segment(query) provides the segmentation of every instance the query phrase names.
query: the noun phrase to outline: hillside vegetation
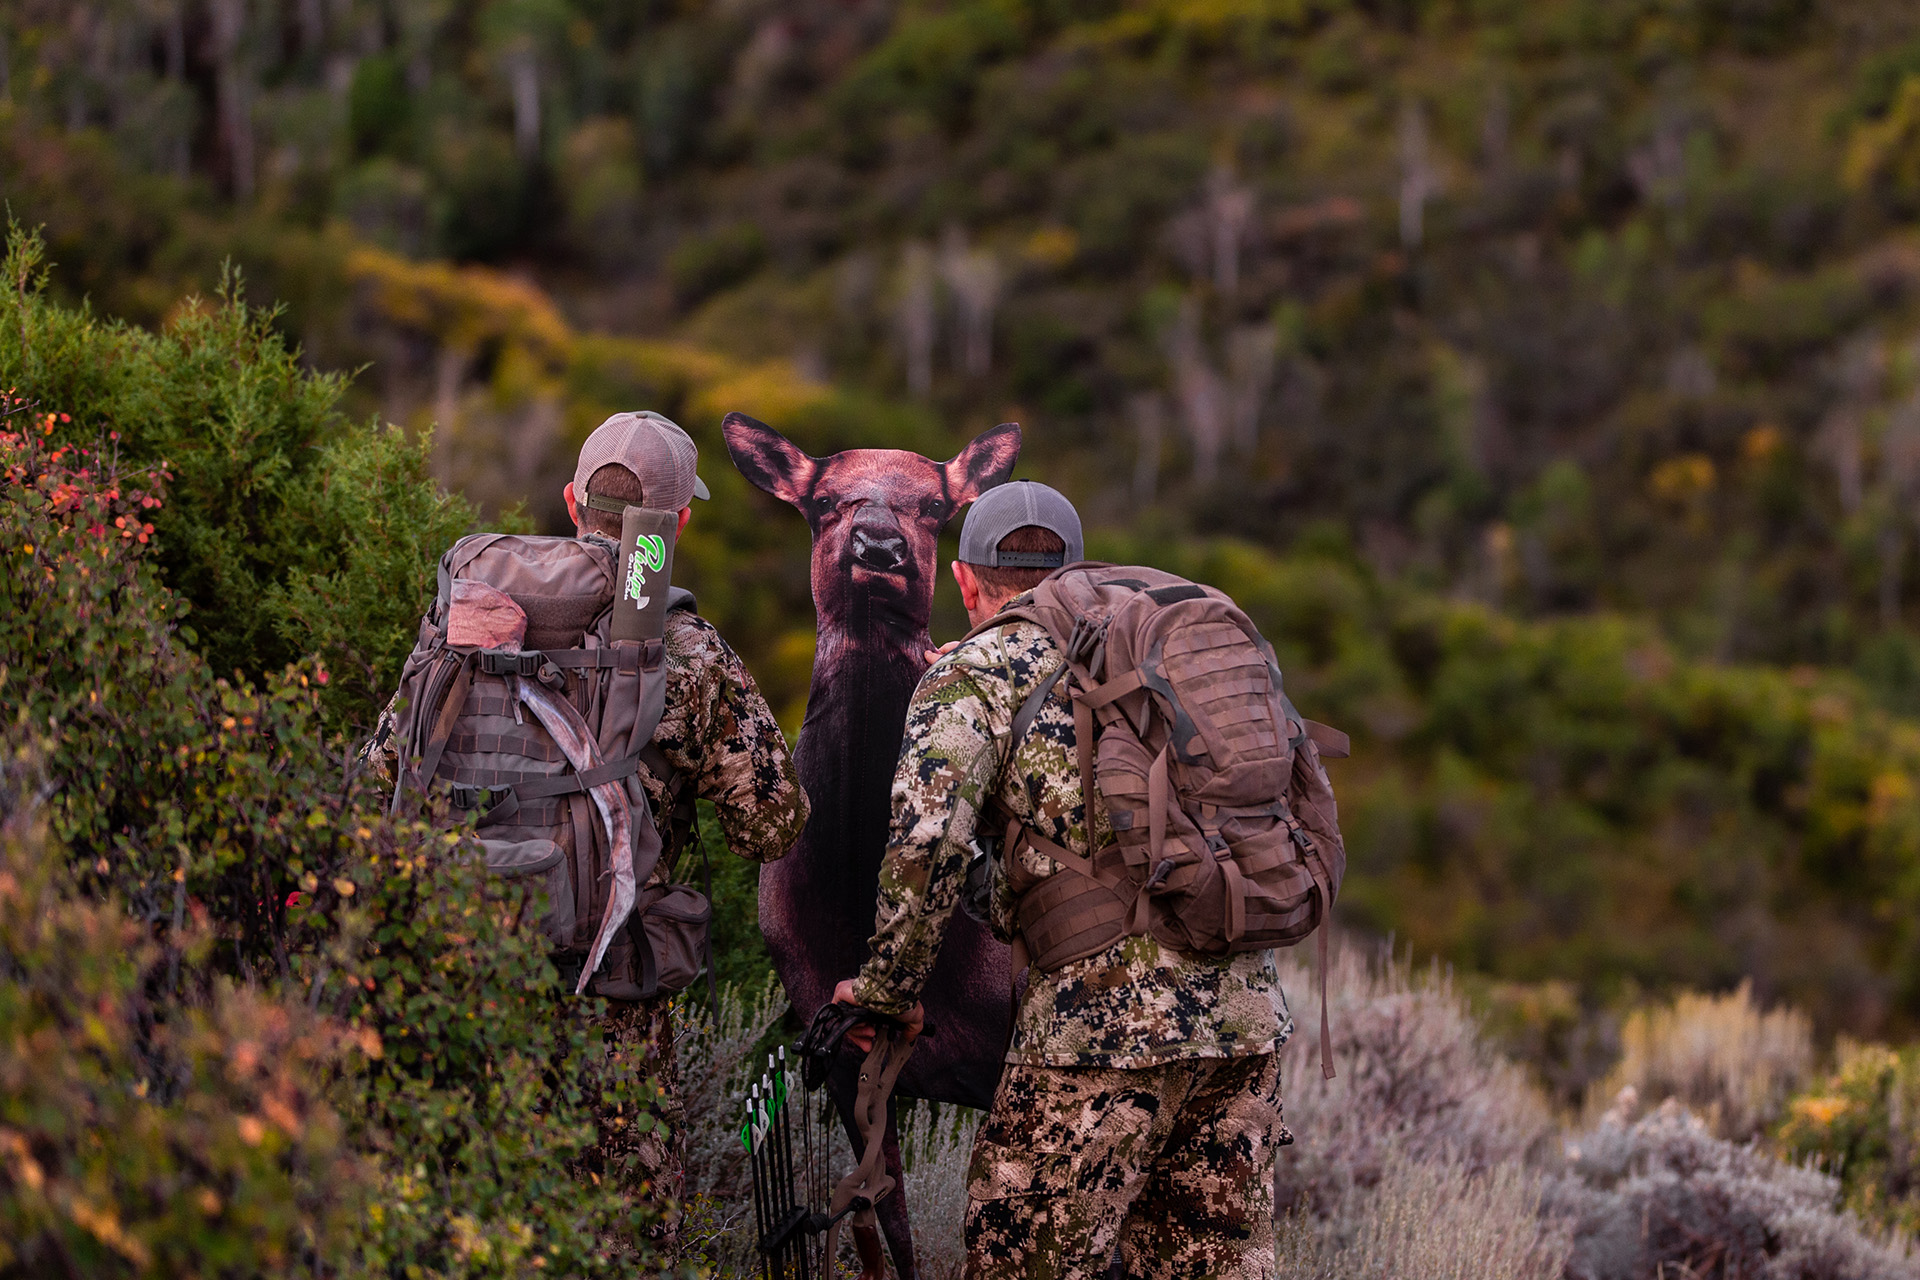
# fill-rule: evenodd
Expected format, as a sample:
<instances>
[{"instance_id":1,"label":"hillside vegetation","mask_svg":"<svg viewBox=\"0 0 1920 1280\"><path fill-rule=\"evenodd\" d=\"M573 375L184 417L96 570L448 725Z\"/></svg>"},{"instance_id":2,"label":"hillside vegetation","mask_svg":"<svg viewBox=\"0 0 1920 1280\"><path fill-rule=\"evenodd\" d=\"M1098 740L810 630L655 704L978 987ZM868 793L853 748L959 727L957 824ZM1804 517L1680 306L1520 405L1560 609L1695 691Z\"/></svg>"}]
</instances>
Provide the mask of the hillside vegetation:
<instances>
[{"instance_id":1,"label":"hillside vegetation","mask_svg":"<svg viewBox=\"0 0 1920 1280\"><path fill-rule=\"evenodd\" d=\"M1653 611L1689 653L1861 666L1885 698L1920 698L1920 668L1905 638L1920 578L1909 512L1920 489L1914 310L1920 177L1920 17L1893 0L1135 0L602 4L589 0L111 5L46 0L12 20L0 171L15 215L47 223L61 288L114 315L155 322L231 255L290 309L281 323L323 368L375 363L364 389L400 421L445 424L443 469L495 507L525 495L552 525L554 463L602 404L687 382L451 312L398 305L365 251L499 267L492 308L547 294L573 332L669 339L766 369L764 417L778 423L782 378L926 404L944 424L1027 421L1030 468L1070 488L1104 522L1234 534L1276 546L1329 523L1383 571L1529 613L1604 606ZM830 415L818 443L928 430L925 415L894 407L855 432Z\"/></svg>"},{"instance_id":2,"label":"hillside vegetation","mask_svg":"<svg viewBox=\"0 0 1920 1280\"><path fill-rule=\"evenodd\" d=\"M812 451L887 444L944 457L994 421L1024 423L1023 467L1080 502L1096 554L1165 565L1230 590L1275 642L1294 698L1356 740L1337 776L1351 856L1341 924L1443 962L1583 1138L1558 1166L1532 1149L1548 1111L1529 1093L1499 1113L1537 1126L1486 1168L1447 1152L1308 1171L1318 1218L1291 1235L1301 1268L1402 1268L1434 1203L1471 1203L1519 1222L1514 1268L1708 1266L1719 1247L1622 1226L1695 1214L1691 1177L1798 1215L1807 1256L1862 1257L1831 1200L1884 1227L1920 1224L1914 1078L1920 974L1920 10L1896 0L581 0L27 0L0 13L0 192L15 223L0 289L0 558L8 566L0 619L0 1021L26 1030L0 1048L0 1271L158 1272L221 1249L227 1273L498 1274L614 1268L616 1239L644 1217L584 1176L591 1101L650 1087L611 1066L517 923L520 899L475 875L462 842L390 816L351 756L394 681L443 547L481 523L559 531L576 443L613 409L656 407L695 434L710 487L676 563L792 728L805 701L814 634L803 525L729 466L716 427L732 408L772 422ZM755 986L764 973L747 864L716 858L724 977ZM1428 997L1355 974L1348 984L1387 1024ZM1352 1186L1380 1183L1401 1217L1346 1218ZM1721 1141L1750 1139L1838 1174L1802 1177ZM934 630L957 635L962 615L943 588Z\"/></svg>"},{"instance_id":3,"label":"hillside vegetation","mask_svg":"<svg viewBox=\"0 0 1920 1280\"><path fill-rule=\"evenodd\" d=\"M1025 469L1078 498L1107 552L1193 570L1249 601L1310 712L1353 730L1359 750L1340 778L1354 857L1343 917L1498 980L1566 980L1586 1011L1678 982L1796 1000L1828 1031L1898 1033L1920 1017L1913 712L1920 709L1915 502L1920 499L1920 17L1875 0L1546 0L1542 3L1027 2L598 5L589 1L48 4L8 19L0 185L16 217L44 226L53 266L40 293L23 265L0 315L0 377L76 418L66 437L176 468L172 500L154 516L156 563L212 669L258 678L309 652L326 663L325 725L364 728L390 682L429 579L417 569L475 517L554 528L575 442L609 410L645 403L680 417L701 441L713 490L682 549L682 575L796 725L813 637L800 521L746 486L725 462L714 428L724 409L754 411L817 451L884 442L941 454L1003 417L1027 426ZM752 941L749 884L726 858L730 929ZM261 360L221 373L224 345L244 338ZM480 512L399 480L425 473ZM240 308L242 288L284 309ZM360 427L376 412L409 434ZM936 628L960 622L943 591Z\"/></svg>"}]
</instances>

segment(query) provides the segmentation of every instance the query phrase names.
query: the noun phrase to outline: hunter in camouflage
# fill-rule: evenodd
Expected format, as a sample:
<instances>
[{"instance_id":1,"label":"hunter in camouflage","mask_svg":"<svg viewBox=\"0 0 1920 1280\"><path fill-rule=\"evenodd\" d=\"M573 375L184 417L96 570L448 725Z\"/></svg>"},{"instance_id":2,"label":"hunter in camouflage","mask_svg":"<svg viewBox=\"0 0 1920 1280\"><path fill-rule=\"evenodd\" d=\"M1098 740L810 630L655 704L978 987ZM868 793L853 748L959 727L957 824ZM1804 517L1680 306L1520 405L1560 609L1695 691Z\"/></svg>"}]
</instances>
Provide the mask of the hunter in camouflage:
<instances>
[{"instance_id":1,"label":"hunter in camouflage","mask_svg":"<svg viewBox=\"0 0 1920 1280\"><path fill-rule=\"evenodd\" d=\"M735 853L761 863L780 857L795 843L810 814L782 731L746 667L710 622L687 609L669 614L665 636L667 679L665 712L653 740L669 764L691 782L694 795L712 802L727 843ZM646 1001L600 1001L609 1075L655 1079L661 1088L646 1125L621 1115L601 1116L599 1142L586 1161L586 1172L619 1180L637 1198L662 1207L663 1227L654 1233L654 1245L670 1251L676 1244L675 1216L685 1201L683 1116L680 1110L669 995ZM687 843L689 832L668 829L667 784L642 765L641 780L660 820L667 851L652 878L663 879L672 853ZM364 755L374 770L391 784L396 767L391 703Z\"/></svg>"},{"instance_id":2,"label":"hunter in camouflage","mask_svg":"<svg viewBox=\"0 0 1920 1280\"><path fill-rule=\"evenodd\" d=\"M972 1156L966 1226L969 1276L1102 1277L1118 1240L1129 1276L1273 1275L1272 1188L1274 1149L1289 1138L1281 1124L1277 1053L1293 1030L1270 951L1212 959L1179 954L1147 936L1132 936L1050 973L1029 969L1005 1072ZM1042 627L1014 620L953 647L928 670L909 708L869 961L837 997L909 1021L980 843L998 836L1009 815L1081 858L1109 839L1104 808L1083 795L1073 715L1063 696L1049 696L1010 754L1015 716L1065 657ZM1010 866L994 858L985 906L996 934L1012 941L1017 893L1046 876L1073 873L1024 845ZM976 626L1013 601L1024 574L983 574L964 533L955 575ZM1054 564L1079 559L1078 517L1020 526L992 545L1023 558L1051 553ZM969 513L969 526L999 492L994 489Z\"/></svg>"},{"instance_id":3,"label":"hunter in camouflage","mask_svg":"<svg viewBox=\"0 0 1920 1280\"><path fill-rule=\"evenodd\" d=\"M686 791L713 804L723 836L735 854L763 864L789 851L808 821L809 809L784 734L746 667L711 623L687 608L668 613L664 638L666 680L664 713L651 741ZM636 1199L662 1211L649 1240L670 1262L677 1252L680 1210L685 1201L684 1135L669 994L643 1001L595 1000L608 1056L599 1067L609 1079L653 1079L658 1090L642 1116L602 1112L596 1146L584 1159L582 1173L613 1179ZM606 541L618 554L619 513L582 500L589 493L614 505L660 496L687 519L689 496L706 496L694 473L694 445L678 427L655 414L620 414L601 426L583 447L576 478L563 495L581 537ZM665 850L648 883L665 880L692 836L684 819L676 820L667 781L643 754L639 776L659 825ZM390 783L397 773L394 705L390 703L362 757Z\"/></svg>"},{"instance_id":4,"label":"hunter in camouflage","mask_svg":"<svg viewBox=\"0 0 1920 1280\"><path fill-rule=\"evenodd\" d=\"M872 955L855 986L859 1004L893 1014L906 1009L930 972L952 909L957 905L977 834L1000 835L980 816L990 800L1046 837L1082 856L1108 839L1103 808L1093 805L1091 840L1077 762L1073 716L1063 698L1048 697L1011 760L1002 758L1015 716L1030 693L1064 661L1058 648L1039 626L1020 621L983 633L943 656L925 675L909 708L900 766L895 778L892 838L882 866ZM1128 937L1099 954L1032 978L1018 1009L1009 1065L1133 1069L1173 1060L1272 1052L1282 1037L1281 999L1271 952L1212 959L1182 956L1149 937ZM1015 884L1065 872L1039 851L1023 847L1019 863L992 876L990 923L1001 938L1012 939Z\"/></svg>"}]
</instances>

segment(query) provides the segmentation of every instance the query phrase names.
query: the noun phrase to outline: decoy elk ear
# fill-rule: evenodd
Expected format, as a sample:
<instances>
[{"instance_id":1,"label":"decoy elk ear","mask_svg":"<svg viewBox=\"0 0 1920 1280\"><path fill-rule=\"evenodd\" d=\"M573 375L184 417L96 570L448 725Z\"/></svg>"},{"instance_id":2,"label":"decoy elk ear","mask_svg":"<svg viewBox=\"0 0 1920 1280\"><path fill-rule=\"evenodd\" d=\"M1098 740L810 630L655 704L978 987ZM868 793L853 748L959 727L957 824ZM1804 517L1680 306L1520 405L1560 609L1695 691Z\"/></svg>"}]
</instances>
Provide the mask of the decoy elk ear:
<instances>
[{"instance_id":1,"label":"decoy elk ear","mask_svg":"<svg viewBox=\"0 0 1920 1280\"><path fill-rule=\"evenodd\" d=\"M735 411L726 415L722 425L722 434L736 467L753 484L786 502L797 506L810 491L819 469L818 461L808 456L772 427Z\"/></svg>"},{"instance_id":2,"label":"decoy elk ear","mask_svg":"<svg viewBox=\"0 0 1920 1280\"><path fill-rule=\"evenodd\" d=\"M1017 423L1003 423L978 436L944 465L949 495L956 507L973 501L985 491L1006 481L1010 476L1018 457L1022 441L1021 429Z\"/></svg>"}]
</instances>

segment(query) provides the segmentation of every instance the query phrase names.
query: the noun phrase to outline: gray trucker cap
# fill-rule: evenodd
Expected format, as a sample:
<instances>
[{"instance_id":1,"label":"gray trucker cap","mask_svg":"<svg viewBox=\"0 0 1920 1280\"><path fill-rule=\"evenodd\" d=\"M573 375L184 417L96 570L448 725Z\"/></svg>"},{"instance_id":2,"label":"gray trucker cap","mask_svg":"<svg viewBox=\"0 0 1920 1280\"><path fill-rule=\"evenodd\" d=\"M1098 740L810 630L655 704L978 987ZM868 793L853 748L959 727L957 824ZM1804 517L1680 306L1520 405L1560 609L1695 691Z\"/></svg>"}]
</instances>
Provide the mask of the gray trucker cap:
<instances>
[{"instance_id":1,"label":"gray trucker cap","mask_svg":"<svg viewBox=\"0 0 1920 1280\"><path fill-rule=\"evenodd\" d=\"M636 474L647 506L675 512L687 506L692 497L709 498L708 490L696 473L697 447L681 427L658 413L647 411L614 413L590 435L579 453L574 480L575 497L584 505L607 510L624 510L625 503L593 502L587 488L590 476L603 465L618 463Z\"/></svg>"},{"instance_id":2,"label":"gray trucker cap","mask_svg":"<svg viewBox=\"0 0 1920 1280\"><path fill-rule=\"evenodd\" d=\"M1055 568L1084 559L1082 524L1073 505L1058 491L1034 481L1011 481L988 490L971 505L961 531L958 558L965 563L993 567L1022 568ZM1010 533L1025 526L1037 526L1059 535L1065 543L1065 553L1000 552L997 545Z\"/></svg>"}]
</instances>

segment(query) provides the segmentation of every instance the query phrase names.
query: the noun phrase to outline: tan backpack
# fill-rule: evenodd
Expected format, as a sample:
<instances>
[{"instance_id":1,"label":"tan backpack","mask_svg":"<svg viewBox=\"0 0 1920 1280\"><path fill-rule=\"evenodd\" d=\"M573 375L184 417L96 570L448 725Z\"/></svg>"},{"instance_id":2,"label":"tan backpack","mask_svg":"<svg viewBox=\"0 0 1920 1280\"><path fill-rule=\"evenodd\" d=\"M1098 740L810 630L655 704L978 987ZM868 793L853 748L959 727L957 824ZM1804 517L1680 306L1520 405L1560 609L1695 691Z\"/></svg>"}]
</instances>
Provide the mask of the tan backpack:
<instances>
[{"instance_id":1,"label":"tan backpack","mask_svg":"<svg viewBox=\"0 0 1920 1280\"><path fill-rule=\"evenodd\" d=\"M1033 963L1046 972L1098 952L1127 935L1150 935L1176 951L1211 956L1293 945L1320 928L1323 1070L1332 1075L1325 1007L1325 926L1345 870L1345 856L1332 789L1320 759L1347 755L1346 735L1301 718L1285 694L1275 656L1245 613L1221 592L1158 570L1086 562L1065 567L981 629L1019 618L1042 626L1067 655L1065 664L1031 693L1015 718L1015 747L1050 695L1071 701L1084 794L1105 804L1114 841L1083 859L1013 820L1006 830L1006 856L1024 842L1073 872L1016 883L1016 925Z\"/></svg>"},{"instance_id":2,"label":"tan backpack","mask_svg":"<svg viewBox=\"0 0 1920 1280\"><path fill-rule=\"evenodd\" d=\"M685 814L693 797L651 741L665 708L664 641L609 641L619 549L602 539L482 534L461 539L441 558L436 602L424 620L400 681L395 812L417 805L429 790L444 794L454 810L480 811L478 830L491 871L509 877L540 877L550 905L542 925L574 990L634 1001L689 986L707 952L710 903L689 885L647 885L662 857L663 842L638 773L643 766L667 783L674 810ZM669 608L693 608L692 594L672 587Z\"/></svg>"}]
</instances>

